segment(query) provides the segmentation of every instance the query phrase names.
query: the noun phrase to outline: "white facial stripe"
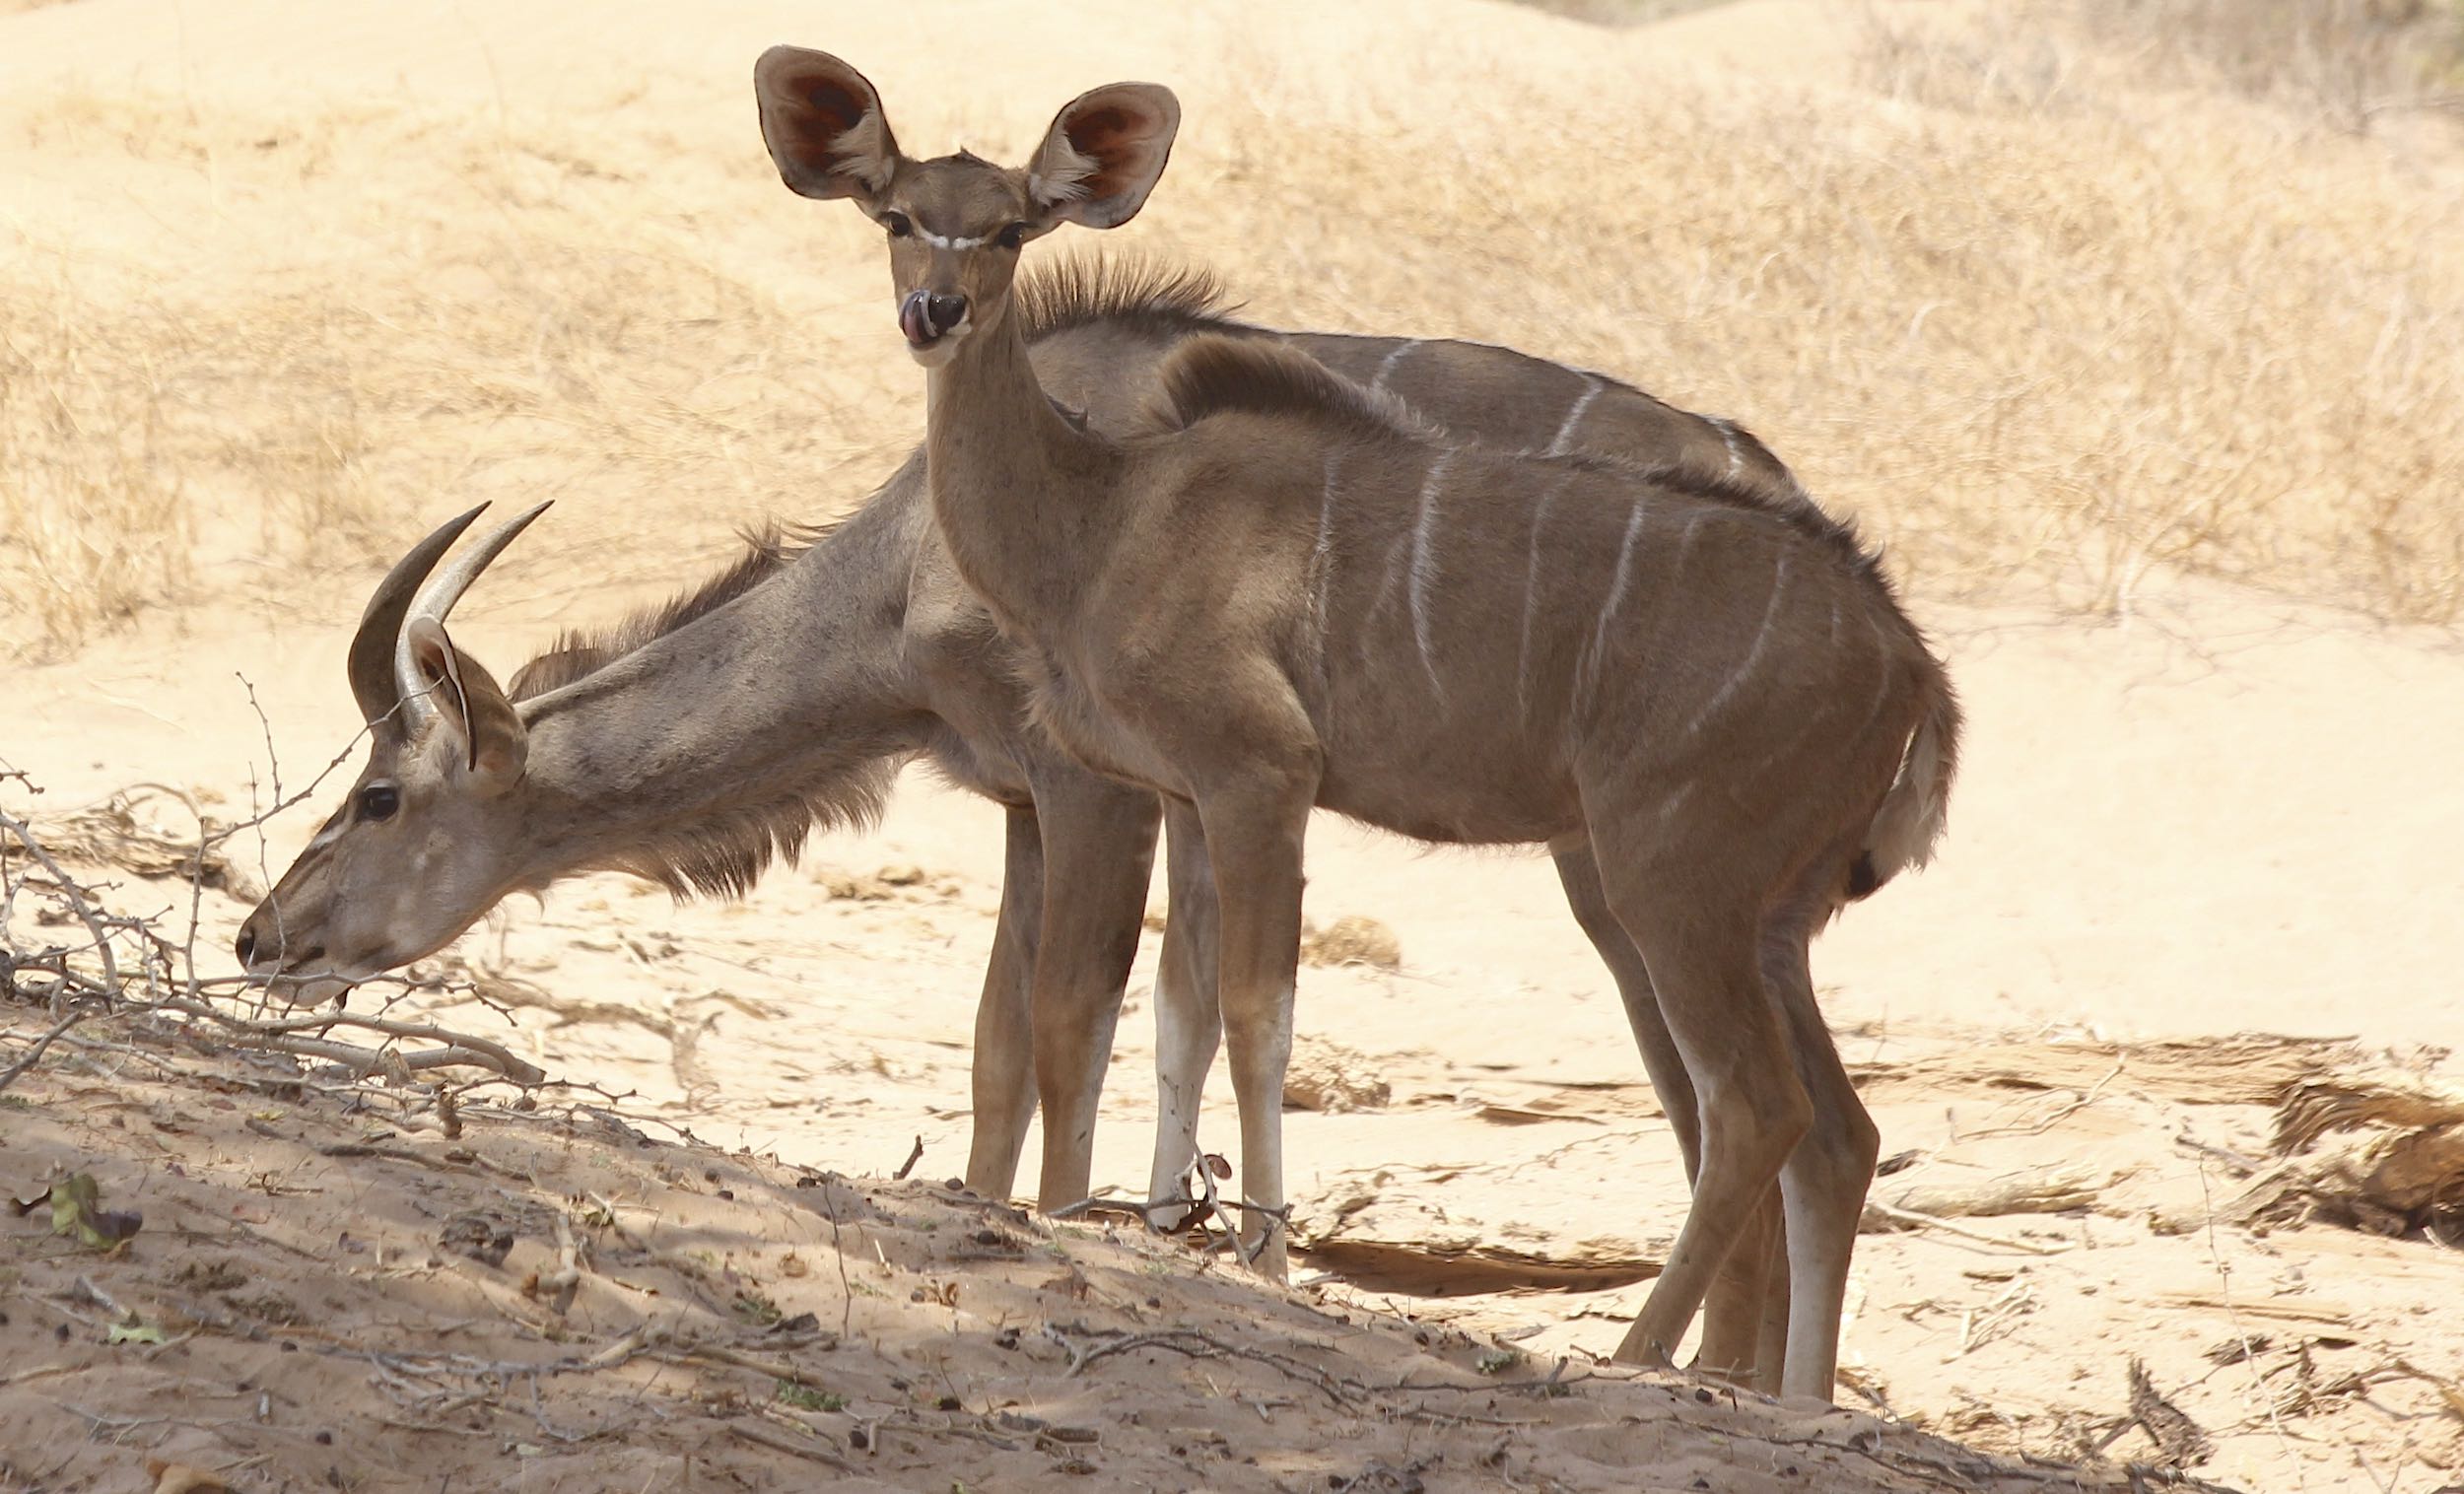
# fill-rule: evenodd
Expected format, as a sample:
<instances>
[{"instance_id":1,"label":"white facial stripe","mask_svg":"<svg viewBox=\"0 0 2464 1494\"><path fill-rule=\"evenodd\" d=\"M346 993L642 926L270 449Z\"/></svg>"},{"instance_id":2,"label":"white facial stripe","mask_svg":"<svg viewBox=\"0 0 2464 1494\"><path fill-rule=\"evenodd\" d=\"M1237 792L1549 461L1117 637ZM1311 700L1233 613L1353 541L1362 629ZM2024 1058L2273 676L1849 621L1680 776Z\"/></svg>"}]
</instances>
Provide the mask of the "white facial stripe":
<instances>
[{"instance_id":1,"label":"white facial stripe","mask_svg":"<svg viewBox=\"0 0 2464 1494\"><path fill-rule=\"evenodd\" d=\"M1567 453L1571 440L1590 404L1599 396L1602 386L1599 380L1587 374L1583 377L1586 385L1562 423L1544 454L1551 456L1560 456Z\"/></svg>"},{"instance_id":2,"label":"white facial stripe","mask_svg":"<svg viewBox=\"0 0 2464 1494\"><path fill-rule=\"evenodd\" d=\"M927 245L944 250L962 250L978 248L991 241L990 237L961 238L947 238L930 232L918 225L912 229L913 236Z\"/></svg>"}]
</instances>

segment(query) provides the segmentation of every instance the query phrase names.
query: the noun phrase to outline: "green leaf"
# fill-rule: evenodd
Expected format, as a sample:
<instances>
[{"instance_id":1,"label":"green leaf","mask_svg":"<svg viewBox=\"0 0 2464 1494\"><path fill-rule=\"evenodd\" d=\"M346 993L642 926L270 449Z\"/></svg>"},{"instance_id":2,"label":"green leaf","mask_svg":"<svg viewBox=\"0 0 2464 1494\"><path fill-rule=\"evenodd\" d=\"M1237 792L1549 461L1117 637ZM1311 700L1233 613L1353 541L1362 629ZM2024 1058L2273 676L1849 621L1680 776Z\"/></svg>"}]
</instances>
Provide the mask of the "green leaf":
<instances>
[{"instance_id":1,"label":"green leaf","mask_svg":"<svg viewBox=\"0 0 2464 1494\"><path fill-rule=\"evenodd\" d=\"M108 1330L106 1342L110 1344L130 1343L159 1344L166 1342L166 1335L160 1326L135 1323L125 1323L112 1325Z\"/></svg>"}]
</instances>

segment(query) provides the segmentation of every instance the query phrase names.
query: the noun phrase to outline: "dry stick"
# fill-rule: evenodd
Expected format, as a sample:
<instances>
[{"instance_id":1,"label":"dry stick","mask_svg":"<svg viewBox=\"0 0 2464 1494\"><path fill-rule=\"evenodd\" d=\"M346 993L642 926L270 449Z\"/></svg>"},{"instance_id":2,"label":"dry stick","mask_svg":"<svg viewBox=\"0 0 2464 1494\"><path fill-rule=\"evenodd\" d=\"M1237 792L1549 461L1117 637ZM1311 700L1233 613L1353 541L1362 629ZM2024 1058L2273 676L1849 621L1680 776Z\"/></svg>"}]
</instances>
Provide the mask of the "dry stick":
<instances>
[{"instance_id":1,"label":"dry stick","mask_svg":"<svg viewBox=\"0 0 2464 1494\"><path fill-rule=\"evenodd\" d=\"M1072 1342L1064 1330L1047 1324L1044 1333L1072 1356L1066 1378L1078 1378L1086 1367L1103 1358L1143 1348L1164 1348L1195 1358L1229 1357L1260 1363L1322 1392L1336 1407L1349 1404L1346 1383L1323 1371L1286 1356L1228 1344L1199 1329L1178 1328L1118 1336L1109 1342L1086 1348Z\"/></svg>"},{"instance_id":2,"label":"dry stick","mask_svg":"<svg viewBox=\"0 0 2464 1494\"><path fill-rule=\"evenodd\" d=\"M102 962L105 986L116 992L120 985L117 963L102 918L82 895L80 885L72 880L35 839L29 824L0 808L0 827L10 831L33 857L52 878L60 894L87 928Z\"/></svg>"},{"instance_id":3,"label":"dry stick","mask_svg":"<svg viewBox=\"0 0 2464 1494\"><path fill-rule=\"evenodd\" d=\"M2111 1083L2125 1071L2126 1058L2117 1057L2114 1066L2090 1088L2037 1120L2024 1125L1996 1126L1965 1133L1963 1139L2010 1135L2039 1135L2094 1103Z\"/></svg>"},{"instance_id":4,"label":"dry stick","mask_svg":"<svg viewBox=\"0 0 2464 1494\"><path fill-rule=\"evenodd\" d=\"M830 1175L824 1174L820 1185L825 1204L825 1209L832 1228L833 1251L837 1260L843 1300L842 1340L852 1336L852 1319L853 1297L842 1240L840 1220L831 1188L832 1179Z\"/></svg>"},{"instance_id":5,"label":"dry stick","mask_svg":"<svg viewBox=\"0 0 2464 1494\"><path fill-rule=\"evenodd\" d=\"M915 1137L913 1149L907 1159L893 1175L892 1181L904 1181L909 1177L924 1155L924 1147L920 1134Z\"/></svg>"},{"instance_id":6,"label":"dry stick","mask_svg":"<svg viewBox=\"0 0 2464 1494\"><path fill-rule=\"evenodd\" d=\"M814 1460L851 1475L860 1474L861 1468L820 1447L797 1444L752 1423L737 1418L726 1423L734 1435L769 1450Z\"/></svg>"},{"instance_id":7,"label":"dry stick","mask_svg":"<svg viewBox=\"0 0 2464 1494\"><path fill-rule=\"evenodd\" d=\"M401 1074L442 1066L474 1066L490 1069L520 1085L544 1082L545 1073L493 1041L421 1023L336 1012L290 1018L249 1020L231 1017L199 998L208 986L226 983L197 981L193 959L197 902L201 897L204 854L214 846L309 794L353 750L347 747L308 787L249 820L207 835L199 817L200 842L190 860L191 912L188 946L179 956L187 968L186 996L156 996L141 1003L141 1008L152 1013L174 1012L217 1025L236 1046L338 1061L358 1067L363 1078L384 1067ZM100 984L69 969L64 955L53 969L55 1000L84 995L109 1003L122 998L121 976L108 931L115 925L132 926L152 935L144 921L106 917L94 908L82 885L70 877L40 843L28 822L0 810L0 822L53 880L57 894L87 926L104 970ZM440 1043L443 1049L411 1054L290 1035L308 1029L330 1031L335 1025ZM0 1077L1 1089L28 1070L54 1041L95 1012L71 1011Z\"/></svg>"},{"instance_id":8,"label":"dry stick","mask_svg":"<svg viewBox=\"0 0 2464 1494\"><path fill-rule=\"evenodd\" d=\"M274 803L249 817L209 834L202 814L197 815L198 844L190 865L190 903L187 935L181 952L187 975L187 994L193 998L200 993L195 974L195 944L199 928L203 884L203 864L206 852L242 832L259 827L312 793L357 751L360 741L373 733L373 722L356 731L343 747L298 793L286 797L281 792L279 764L270 723L255 697L251 681L234 671L247 693L249 703L264 732L275 798ZM279 921L279 905L274 909Z\"/></svg>"},{"instance_id":9,"label":"dry stick","mask_svg":"<svg viewBox=\"0 0 2464 1494\"><path fill-rule=\"evenodd\" d=\"M71 1012L41 1036L22 1057L5 1070L0 1070L0 1090L6 1090L12 1083L40 1059L46 1050L73 1027L94 1013L79 1009Z\"/></svg>"},{"instance_id":10,"label":"dry stick","mask_svg":"<svg viewBox=\"0 0 2464 1494\"><path fill-rule=\"evenodd\" d=\"M654 1357L670 1362L687 1365L720 1365L752 1371L778 1380L815 1389L827 1389L827 1380L797 1368L790 1362L776 1362L739 1350L719 1345L704 1344L682 1349L658 1352ZM833 1337L825 1343L818 1340L810 1346L833 1350L839 1341Z\"/></svg>"},{"instance_id":11,"label":"dry stick","mask_svg":"<svg viewBox=\"0 0 2464 1494\"><path fill-rule=\"evenodd\" d=\"M2040 1256L2049 1256L2066 1253L2075 1247L2068 1245L2048 1247L2018 1240L2004 1238L1966 1228L1937 1216L1903 1209L1869 1199L1866 1207L1902 1223L1938 1230L1981 1244Z\"/></svg>"}]
</instances>

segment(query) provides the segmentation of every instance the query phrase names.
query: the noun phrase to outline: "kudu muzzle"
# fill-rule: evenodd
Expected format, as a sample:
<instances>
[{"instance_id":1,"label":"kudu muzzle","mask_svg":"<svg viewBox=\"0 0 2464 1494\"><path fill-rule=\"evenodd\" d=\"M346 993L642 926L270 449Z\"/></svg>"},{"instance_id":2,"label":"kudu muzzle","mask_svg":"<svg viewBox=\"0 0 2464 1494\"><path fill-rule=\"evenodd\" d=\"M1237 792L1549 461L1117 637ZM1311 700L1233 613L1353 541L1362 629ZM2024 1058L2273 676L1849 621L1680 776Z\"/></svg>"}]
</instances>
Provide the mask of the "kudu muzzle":
<instances>
[{"instance_id":1,"label":"kudu muzzle","mask_svg":"<svg viewBox=\"0 0 2464 1494\"><path fill-rule=\"evenodd\" d=\"M971 306L965 294L948 294L920 289L909 294L901 303L898 314L899 325L912 349L929 349L966 320Z\"/></svg>"}]
</instances>

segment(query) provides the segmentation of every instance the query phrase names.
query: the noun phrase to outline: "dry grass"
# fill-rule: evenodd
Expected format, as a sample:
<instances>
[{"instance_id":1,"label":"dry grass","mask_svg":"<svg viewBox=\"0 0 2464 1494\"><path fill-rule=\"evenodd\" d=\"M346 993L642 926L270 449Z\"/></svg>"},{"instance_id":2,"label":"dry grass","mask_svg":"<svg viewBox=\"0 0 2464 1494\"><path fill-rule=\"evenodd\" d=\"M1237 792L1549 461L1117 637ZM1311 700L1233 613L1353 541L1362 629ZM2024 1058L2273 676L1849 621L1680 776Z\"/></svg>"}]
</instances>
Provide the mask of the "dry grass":
<instances>
[{"instance_id":1,"label":"dry grass","mask_svg":"<svg viewBox=\"0 0 2464 1494\"><path fill-rule=\"evenodd\" d=\"M297 592L296 577L368 564L399 547L404 511L427 514L455 499L604 493L655 496L656 511L738 519L796 505L790 492L855 448L837 440L833 398L787 315L660 224L614 234L588 188L616 192L614 172L558 151L553 132L511 151L471 122L338 111L302 119L193 116L173 101L71 96L51 100L23 126L38 145L119 156L133 173L200 176L218 196L294 193L317 216L302 235L340 240L340 252L297 252L281 242L290 226L224 220L193 258L140 252L103 272L29 234L0 250L0 297L40 313L0 327L0 635L34 657L58 656L152 602L199 602L211 591ZM414 203L349 201L375 162L424 159ZM616 559L616 571L652 564L639 551Z\"/></svg>"},{"instance_id":2,"label":"dry grass","mask_svg":"<svg viewBox=\"0 0 2464 1494\"><path fill-rule=\"evenodd\" d=\"M2152 572L2187 568L2402 620L2452 622L2464 606L2464 149L2415 130L2357 136L2318 102L2438 87L2449 8L2381 26L2353 6L2260 8L2283 26L2234 32L2220 0L2040 0L2019 14L1941 5L1879 7L1852 57L1817 76L1737 80L1655 66L1649 29L1604 32L1481 8L1336 70L1211 12L1190 21L1189 57L1152 71L1189 85L1191 127L1153 209L1108 246L1210 261L1272 321L1498 340L1615 373L1756 428L1835 506L1857 511L1924 589L2123 610ZM822 512L856 497L919 427L916 382L886 338L871 239L844 210L779 215L753 141L670 137L620 80L597 112L434 111L311 101L287 113L84 92L19 100L0 130L201 210L195 232L106 222L117 252L25 224L0 249L0 292L14 308L0 361L0 647L55 655L154 599L280 592L301 560L365 567L447 496L587 493L605 505L599 574L647 576L674 567L662 520ZM944 144L977 103L894 90L903 135ZM2373 82L2343 93L2261 86L2287 55ZM2317 17L2348 16L2344 53Z\"/></svg>"}]
</instances>

